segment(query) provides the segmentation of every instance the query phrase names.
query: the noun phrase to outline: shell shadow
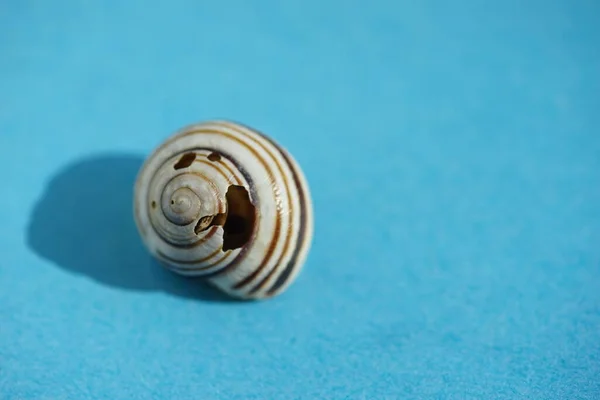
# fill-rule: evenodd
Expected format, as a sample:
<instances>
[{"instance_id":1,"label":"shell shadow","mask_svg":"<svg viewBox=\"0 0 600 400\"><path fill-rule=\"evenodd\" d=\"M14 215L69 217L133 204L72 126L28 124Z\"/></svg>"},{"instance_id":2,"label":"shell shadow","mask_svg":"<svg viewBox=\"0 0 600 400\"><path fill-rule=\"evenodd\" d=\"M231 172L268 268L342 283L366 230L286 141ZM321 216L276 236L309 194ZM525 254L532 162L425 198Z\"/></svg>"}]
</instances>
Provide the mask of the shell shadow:
<instances>
[{"instance_id":1,"label":"shell shadow","mask_svg":"<svg viewBox=\"0 0 600 400\"><path fill-rule=\"evenodd\" d=\"M39 256L68 271L87 276L97 282L108 286L135 291L162 291L180 297L215 302L240 302L228 297L199 279L186 278L168 271L149 255L139 237L133 217L133 187L138 172L144 160L141 156L125 154L105 154L79 160L62 169L52 178L31 214L27 231L28 246Z\"/></svg>"}]
</instances>

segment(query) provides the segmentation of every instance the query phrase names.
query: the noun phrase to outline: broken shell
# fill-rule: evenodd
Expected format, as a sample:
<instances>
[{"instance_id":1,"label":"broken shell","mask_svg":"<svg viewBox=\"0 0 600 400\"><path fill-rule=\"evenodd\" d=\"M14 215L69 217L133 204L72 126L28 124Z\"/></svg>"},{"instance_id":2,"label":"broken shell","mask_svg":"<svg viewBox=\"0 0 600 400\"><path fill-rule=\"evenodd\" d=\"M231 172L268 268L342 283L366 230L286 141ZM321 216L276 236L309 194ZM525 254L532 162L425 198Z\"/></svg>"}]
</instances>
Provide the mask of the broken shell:
<instances>
[{"instance_id":1,"label":"broken shell","mask_svg":"<svg viewBox=\"0 0 600 400\"><path fill-rule=\"evenodd\" d=\"M138 175L134 191L134 217L143 242L151 254L162 262L165 267L179 274L204 277L211 284L231 296L244 299L258 299L279 295L294 281L304 264L311 244L313 232L313 210L309 189L304 175L297 163L288 152L264 134L240 124L224 121L209 121L189 126L175 133L156 149L145 162Z\"/></svg>"}]
</instances>

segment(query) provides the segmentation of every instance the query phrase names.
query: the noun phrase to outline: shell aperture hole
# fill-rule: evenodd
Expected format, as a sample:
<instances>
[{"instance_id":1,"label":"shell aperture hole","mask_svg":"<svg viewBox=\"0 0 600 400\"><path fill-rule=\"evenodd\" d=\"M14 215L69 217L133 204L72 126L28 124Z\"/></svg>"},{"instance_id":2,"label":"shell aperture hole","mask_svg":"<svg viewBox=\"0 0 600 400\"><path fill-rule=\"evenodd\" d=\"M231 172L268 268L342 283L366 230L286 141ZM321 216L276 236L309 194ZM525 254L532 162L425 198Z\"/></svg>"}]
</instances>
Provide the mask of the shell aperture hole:
<instances>
[{"instance_id":1,"label":"shell aperture hole","mask_svg":"<svg viewBox=\"0 0 600 400\"><path fill-rule=\"evenodd\" d=\"M207 157L210 161L217 162L221 160L221 156L217 153L215 152L211 152Z\"/></svg>"},{"instance_id":2,"label":"shell aperture hole","mask_svg":"<svg viewBox=\"0 0 600 400\"><path fill-rule=\"evenodd\" d=\"M185 153L174 166L173 168L176 170L182 169L188 167L193 163L196 158L196 154L194 153Z\"/></svg>"},{"instance_id":3,"label":"shell aperture hole","mask_svg":"<svg viewBox=\"0 0 600 400\"><path fill-rule=\"evenodd\" d=\"M226 196L228 210L224 226L223 245L222 250L225 251L239 248L244 246L249 240L253 232L256 218L256 211L255 207L250 200L249 193L243 186L231 185L228 189Z\"/></svg>"}]
</instances>

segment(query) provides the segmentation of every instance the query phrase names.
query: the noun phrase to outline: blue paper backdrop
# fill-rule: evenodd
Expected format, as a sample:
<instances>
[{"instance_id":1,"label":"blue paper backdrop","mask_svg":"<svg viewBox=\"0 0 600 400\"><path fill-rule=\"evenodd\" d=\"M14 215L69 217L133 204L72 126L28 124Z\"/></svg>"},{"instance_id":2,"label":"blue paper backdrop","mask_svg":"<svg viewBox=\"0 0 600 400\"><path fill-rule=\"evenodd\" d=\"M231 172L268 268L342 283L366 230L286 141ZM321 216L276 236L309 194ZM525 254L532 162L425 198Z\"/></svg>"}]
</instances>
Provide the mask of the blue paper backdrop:
<instances>
[{"instance_id":1,"label":"blue paper backdrop","mask_svg":"<svg viewBox=\"0 0 600 400\"><path fill-rule=\"evenodd\" d=\"M0 399L21 399L600 399L600 9L598 1L241 1L4 1L0 14ZM289 291L272 301L251 304L230 302L208 289L167 273L151 261L138 240L131 215L131 187L140 162L163 138L184 125L211 118L231 118L265 131L289 149L303 166L312 190L316 216L313 247L303 273Z\"/></svg>"}]
</instances>

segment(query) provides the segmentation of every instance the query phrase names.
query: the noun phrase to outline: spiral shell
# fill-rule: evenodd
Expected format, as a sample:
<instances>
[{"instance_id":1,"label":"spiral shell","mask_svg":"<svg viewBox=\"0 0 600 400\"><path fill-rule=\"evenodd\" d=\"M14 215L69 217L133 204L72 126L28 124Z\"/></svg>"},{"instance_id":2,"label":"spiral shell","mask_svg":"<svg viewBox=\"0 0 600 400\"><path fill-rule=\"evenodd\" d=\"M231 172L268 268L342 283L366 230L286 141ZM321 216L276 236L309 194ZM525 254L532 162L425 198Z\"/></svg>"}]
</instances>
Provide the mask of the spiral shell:
<instances>
[{"instance_id":1,"label":"spiral shell","mask_svg":"<svg viewBox=\"0 0 600 400\"><path fill-rule=\"evenodd\" d=\"M231 296L244 299L262 299L280 294L293 282L304 265L313 235L313 210L309 189L304 175L294 158L272 139L254 129L229 121L208 121L186 127L174 134L156 149L145 162L138 175L134 191L134 217L142 240L149 252L167 268L182 275L203 277L214 286Z\"/></svg>"}]
</instances>

